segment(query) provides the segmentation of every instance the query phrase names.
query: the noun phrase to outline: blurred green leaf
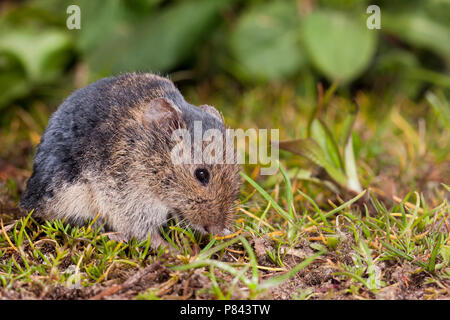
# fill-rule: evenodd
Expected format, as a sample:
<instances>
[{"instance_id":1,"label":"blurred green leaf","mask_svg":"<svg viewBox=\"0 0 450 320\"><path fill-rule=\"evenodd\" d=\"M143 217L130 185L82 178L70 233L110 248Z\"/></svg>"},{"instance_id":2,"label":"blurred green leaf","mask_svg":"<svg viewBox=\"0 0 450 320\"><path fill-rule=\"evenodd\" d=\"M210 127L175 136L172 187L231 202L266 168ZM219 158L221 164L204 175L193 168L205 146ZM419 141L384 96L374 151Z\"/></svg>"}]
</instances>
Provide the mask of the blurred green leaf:
<instances>
[{"instance_id":1,"label":"blurred green leaf","mask_svg":"<svg viewBox=\"0 0 450 320\"><path fill-rule=\"evenodd\" d=\"M359 76L368 66L374 54L376 46L376 31L368 30L364 20L358 20L349 15L340 12L326 11L318 10L309 15L304 22L302 32L305 46L309 56L314 65L326 76L331 80L340 80L344 82L348 82Z\"/></svg>"},{"instance_id":2,"label":"blurred green leaf","mask_svg":"<svg viewBox=\"0 0 450 320\"><path fill-rule=\"evenodd\" d=\"M345 173L348 179L347 182L347 186L349 189L359 193L362 191L362 188L358 178L356 162L355 158L355 154L353 146L353 135L352 137L353 128L357 115L359 111L359 107L357 106L344 118L343 125L341 131L340 139L344 146L344 163Z\"/></svg>"},{"instance_id":3,"label":"blurred green leaf","mask_svg":"<svg viewBox=\"0 0 450 320\"><path fill-rule=\"evenodd\" d=\"M343 165L342 161L337 144L331 133L329 129L324 122L317 118L316 118L311 122L310 133L310 138L312 138L319 144L327 158L328 162L333 163L334 167L343 169Z\"/></svg>"},{"instance_id":4,"label":"blurred green leaf","mask_svg":"<svg viewBox=\"0 0 450 320\"><path fill-rule=\"evenodd\" d=\"M361 186L358 178L356 162L353 147L353 141L351 133L344 149L345 172L347 177L347 188L354 191L359 193L363 190Z\"/></svg>"},{"instance_id":5,"label":"blurred green leaf","mask_svg":"<svg viewBox=\"0 0 450 320\"><path fill-rule=\"evenodd\" d=\"M345 146L347 144L351 134L352 134L353 129L356 118L359 111L359 107L357 105L356 107L352 105L353 109L348 111L347 110L347 115L344 117L340 131L339 136L339 143L341 146Z\"/></svg>"},{"instance_id":6,"label":"blurred green leaf","mask_svg":"<svg viewBox=\"0 0 450 320\"><path fill-rule=\"evenodd\" d=\"M367 0L320 0L321 5L333 8L346 9L353 9L358 8L356 9L364 8L364 10L367 6Z\"/></svg>"},{"instance_id":7,"label":"blurred green leaf","mask_svg":"<svg viewBox=\"0 0 450 320\"><path fill-rule=\"evenodd\" d=\"M230 44L232 52L237 62L238 74L245 78L249 78L253 80L263 80L276 79L295 74L304 64L304 59L299 42L299 36L297 31L300 17L297 14L294 2L268 2L252 8L240 18L236 27L231 36Z\"/></svg>"},{"instance_id":8,"label":"blurred green leaf","mask_svg":"<svg viewBox=\"0 0 450 320\"><path fill-rule=\"evenodd\" d=\"M387 13L383 12L382 21L382 29L397 36L401 39L415 46L429 49L442 56L450 64L450 43L449 39L450 31L450 27L437 23L430 18L418 12L414 11L415 12L395 13Z\"/></svg>"},{"instance_id":9,"label":"blurred green leaf","mask_svg":"<svg viewBox=\"0 0 450 320\"><path fill-rule=\"evenodd\" d=\"M446 128L450 128L450 105L442 91L435 93L429 91L429 92L426 93L425 97L428 102L432 107L437 117L438 121L442 122L443 126Z\"/></svg>"},{"instance_id":10,"label":"blurred green leaf","mask_svg":"<svg viewBox=\"0 0 450 320\"><path fill-rule=\"evenodd\" d=\"M81 28L79 31L75 31L78 35L77 42L79 49L89 57L91 55L97 50L102 48L119 37L124 36L125 32L129 28L124 19L126 8L123 2L118 0L100 1L83 0L78 3L81 13ZM114 55L114 51L110 52L115 56ZM106 55L105 59L109 60Z\"/></svg>"},{"instance_id":11,"label":"blurred green leaf","mask_svg":"<svg viewBox=\"0 0 450 320\"><path fill-rule=\"evenodd\" d=\"M121 34L101 47L89 53L89 63L94 70L101 71L110 70L115 73L120 72L141 70L159 72L167 72L192 54L195 48L206 34L211 31L211 27L214 23L219 12L227 2L220 0L204 0L200 1L191 1L179 2L153 14L139 23L130 26L122 25Z\"/></svg>"},{"instance_id":12,"label":"blurred green leaf","mask_svg":"<svg viewBox=\"0 0 450 320\"><path fill-rule=\"evenodd\" d=\"M15 29L2 32L0 39L0 53L8 56L19 61L26 73L27 78L32 81L37 81L42 82L50 79L59 73L68 59L64 52L70 47L71 43L70 38L66 33L56 30L48 30L42 31L27 29Z\"/></svg>"},{"instance_id":13,"label":"blurred green leaf","mask_svg":"<svg viewBox=\"0 0 450 320\"><path fill-rule=\"evenodd\" d=\"M396 81L392 81L387 80L385 85L389 87L390 90L399 91L406 94L409 97L415 97L419 92L424 81L409 78L408 76L411 70L416 69L420 64L417 57L413 53L406 50L398 49L394 49L388 50L377 55L377 62L372 70L374 74L374 78L394 79Z\"/></svg>"},{"instance_id":14,"label":"blurred green leaf","mask_svg":"<svg viewBox=\"0 0 450 320\"><path fill-rule=\"evenodd\" d=\"M22 28L11 28L5 27L0 33L0 110L8 104L18 98L26 96L35 84L41 84L55 79L63 70L71 57L71 40L69 36L63 32L54 29L40 30L34 30Z\"/></svg>"},{"instance_id":15,"label":"blurred green leaf","mask_svg":"<svg viewBox=\"0 0 450 320\"><path fill-rule=\"evenodd\" d=\"M318 117L318 111L313 112L313 117L309 122L307 139L300 139L284 141L279 141L279 148L298 154L308 159L317 165L323 167L331 177L339 184L347 189L360 193L362 189L358 178L355 157L353 149L352 132L358 109L352 111L345 117L341 131L341 141L344 146L344 154L342 156L335 138L328 126Z\"/></svg>"},{"instance_id":16,"label":"blurred green leaf","mask_svg":"<svg viewBox=\"0 0 450 320\"><path fill-rule=\"evenodd\" d=\"M9 103L15 99L25 96L30 89L29 84L23 74L16 72L6 72L0 74L0 110L5 107Z\"/></svg>"},{"instance_id":17,"label":"blurred green leaf","mask_svg":"<svg viewBox=\"0 0 450 320\"><path fill-rule=\"evenodd\" d=\"M444 244L440 250L440 254L442 257L444 261L445 265L450 265L450 246Z\"/></svg>"}]
</instances>

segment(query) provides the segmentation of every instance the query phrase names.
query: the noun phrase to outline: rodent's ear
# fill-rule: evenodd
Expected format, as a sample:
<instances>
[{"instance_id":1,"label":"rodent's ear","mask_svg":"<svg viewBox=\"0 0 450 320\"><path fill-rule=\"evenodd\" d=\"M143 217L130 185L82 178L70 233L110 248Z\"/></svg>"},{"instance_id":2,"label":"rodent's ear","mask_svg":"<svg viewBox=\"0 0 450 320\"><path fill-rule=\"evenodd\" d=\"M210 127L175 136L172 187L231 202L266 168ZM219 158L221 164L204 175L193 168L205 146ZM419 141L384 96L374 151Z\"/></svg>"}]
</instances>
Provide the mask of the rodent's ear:
<instances>
[{"instance_id":1,"label":"rodent's ear","mask_svg":"<svg viewBox=\"0 0 450 320\"><path fill-rule=\"evenodd\" d=\"M161 125L165 126L171 123L181 126L183 122L183 119L181 111L171 100L164 98L157 98L152 100L146 105L145 116L145 121L152 124Z\"/></svg>"},{"instance_id":2,"label":"rodent's ear","mask_svg":"<svg viewBox=\"0 0 450 320\"><path fill-rule=\"evenodd\" d=\"M208 105L204 104L206 105L201 105L199 108L204 111L208 113L217 118L220 122L224 123L224 120L222 115L217 109L212 106Z\"/></svg>"}]
</instances>

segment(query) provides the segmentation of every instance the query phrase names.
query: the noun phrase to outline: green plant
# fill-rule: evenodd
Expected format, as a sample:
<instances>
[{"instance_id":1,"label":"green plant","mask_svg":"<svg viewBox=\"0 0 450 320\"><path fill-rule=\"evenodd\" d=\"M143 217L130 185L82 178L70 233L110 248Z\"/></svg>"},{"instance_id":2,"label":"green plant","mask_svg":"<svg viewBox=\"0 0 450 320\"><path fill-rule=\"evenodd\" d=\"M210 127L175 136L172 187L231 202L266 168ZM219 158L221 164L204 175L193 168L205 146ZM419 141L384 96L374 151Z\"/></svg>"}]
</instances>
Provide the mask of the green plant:
<instances>
[{"instance_id":1,"label":"green plant","mask_svg":"<svg viewBox=\"0 0 450 320\"><path fill-rule=\"evenodd\" d=\"M362 189L358 177L352 138L352 129L357 115L357 111L350 112L345 118L341 130L340 139L337 139L324 121L320 119L320 113L322 108L328 102L337 86L337 84L333 84L326 92L323 99L319 96L319 102L313 111L308 123L307 137L300 139L281 141L278 144L281 149L303 156L315 164L325 169L328 174L339 186L357 193L361 193Z\"/></svg>"}]
</instances>

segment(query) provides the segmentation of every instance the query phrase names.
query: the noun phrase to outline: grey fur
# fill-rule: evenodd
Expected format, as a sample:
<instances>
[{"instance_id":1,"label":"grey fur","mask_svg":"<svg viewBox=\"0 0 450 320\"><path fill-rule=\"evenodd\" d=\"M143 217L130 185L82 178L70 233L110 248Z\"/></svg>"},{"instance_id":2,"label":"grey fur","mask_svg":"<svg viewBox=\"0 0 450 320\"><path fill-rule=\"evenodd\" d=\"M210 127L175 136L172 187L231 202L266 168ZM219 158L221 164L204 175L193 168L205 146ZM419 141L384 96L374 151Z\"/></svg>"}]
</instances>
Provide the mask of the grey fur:
<instances>
[{"instance_id":1,"label":"grey fur","mask_svg":"<svg viewBox=\"0 0 450 320\"><path fill-rule=\"evenodd\" d=\"M173 166L170 157L170 151L174 144L169 135L175 128L184 127L192 131L194 120L202 121L203 131L213 127L225 131L223 120L217 110L212 111L209 107L198 108L188 103L169 79L151 74L132 73L103 79L76 91L64 101L51 118L37 150L32 173L21 201L21 207L29 211L35 209L37 215L45 219L64 219L70 223L79 225L98 216L98 221L127 239L133 238L144 239L151 233L153 247L163 243L157 230L172 215L177 215L202 232L222 233L232 220L233 204L239 192L239 166L227 164L201 165L211 171L211 181L206 187L197 182L193 174L196 166L191 165ZM176 112L162 123L148 119L148 109L159 99L173 103L173 110L181 110L181 117L177 118Z\"/></svg>"}]
</instances>

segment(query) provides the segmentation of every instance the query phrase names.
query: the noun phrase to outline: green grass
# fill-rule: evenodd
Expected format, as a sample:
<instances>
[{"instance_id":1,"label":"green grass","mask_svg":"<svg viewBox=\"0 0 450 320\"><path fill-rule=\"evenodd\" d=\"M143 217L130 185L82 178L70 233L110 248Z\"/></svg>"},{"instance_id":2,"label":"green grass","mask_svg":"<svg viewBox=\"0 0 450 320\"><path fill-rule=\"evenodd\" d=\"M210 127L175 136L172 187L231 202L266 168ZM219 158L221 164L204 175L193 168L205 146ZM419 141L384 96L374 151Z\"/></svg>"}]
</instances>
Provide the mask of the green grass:
<instances>
[{"instance_id":1,"label":"green grass","mask_svg":"<svg viewBox=\"0 0 450 320\"><path fill-rule=\"evenodd\" d=\"M391 286L392 279L386 278L379 266L383 262L405 267L413 274L423 274L430 285L430 294L437 294L440 287L446 288L450 277L450 268L448 264L449 232L428 232L432 227L445 225L444 219L448 219L449 207L446 201L434 208L428 208L422 201L413 209L405 209L399 204L386 211L382 205L377 206L374 213L364 215L351 207L353 199L321 215L316 209L302 213L308 217L306 221L299 215L295 220L273 213L267 221L277 231L281 231L281 236L269 236L275 232L262 224L257 228L259 221L246 215L244 233L229 240L202 239L190 230L170 229L166 238L182 245L183 253L175 257L162 253L149 252L149 240L139 243L133 241L127 244L114 242L90 227L71 227L56 221L40 225L30 215L14 223L14 227L0 236L0 283L4 291L28 292L24 287L63 285L68 288L96 286L97 291L118 275L111 275L111 269L130 272L161 260L171 275L166 282L176 279L180 281L182 273L186 276L199 269L206 279L203 295L208 298L229 299L238 292L240 298L257 298L284 282L294 278L299 271L310 268L329 269L333 271L331 278L343 283L344 292L334 292L337 297L348 294L352 297L373 298L382 290ZM255 254L255 250L249 242L256 237L269 237L274 248L273 252L268 251L266 261L261 264ZM159 283L154 283L151 287L135 296L140 299L162 298L158 294ZM301 259L288 259L290 249L299 247L312 254ZM287 226L293 222L297 226L291 235ZM310 248L298 246L306 238ZM308 198L314 208L319 208L319 204ZM276 201L269 195L265 194L274 205ZM313 292L314 288L299 289ZM229 261L229 256L234 256L235 261ZM256 218L264 212L255 212ZM262 277L274 273L268 279ZM418 215L419 208L424 211Z\"/></svg>"},{"instance_id":2,"label":"green grass","mask_svg":"<svg viewBox=\"0 0 450 320\"><path fill-rule=\"evenodd\" d=\"M38 224L31 213L18 219L13 213L0 212L2 221L0 232L0 297L19 298L68 298L189 299L254 299L261 298L306 299L437 299L449 296L450 279L449 178L450 148L448 126L448 103L439 91L429 93L420 102L413 102L401 97L396 100L382 100L374 94L359 92L355 99L361 108L351 131L352 149L348 149L349 121L346 115L351 102L344 96L327 91L324 105L318 114L328 128L326 139L334 140L331 157L337 165L345 167L350 150L350 171L341 168L343 175L350 179L358 179L364 190L359 193L334 180L327 170L318 170L312 159L284 151L280 153L280 169L276 175L268 177L258 176L259 166L244 166L241 173L243 182L235 225L236 236L226 239L204 236L171 223L163 231L165 239L180 251L176 254L150 250L150 241L122 243L111 240L92 224L82 227L73 227L57 221ZM315 101L304 100L288 85L253 89L235 95L232 88L225 90L219 82L213 84L214 90L201 97L194 91L186 91L192 103L209 103L223 109L227 120L232 127L280 128L281 140L308 138L308 112L315 114ZM44 128L17 117L16 126L2 129L3 159L11 159L18 152L10 144L32 146ZM1 196L5 205L17 203L26 175L30 173L32 155L28 153L25 168L0 172L8 180L0 180ZM376 109L380 104L390 111L377 114ZM273 110L263 115L261 110ZM139 271L143 277L134 278Z\"/></svg>"}]
</instances>

